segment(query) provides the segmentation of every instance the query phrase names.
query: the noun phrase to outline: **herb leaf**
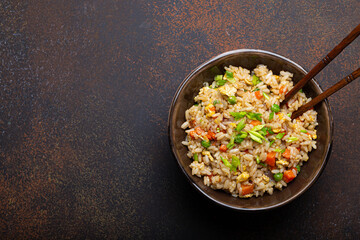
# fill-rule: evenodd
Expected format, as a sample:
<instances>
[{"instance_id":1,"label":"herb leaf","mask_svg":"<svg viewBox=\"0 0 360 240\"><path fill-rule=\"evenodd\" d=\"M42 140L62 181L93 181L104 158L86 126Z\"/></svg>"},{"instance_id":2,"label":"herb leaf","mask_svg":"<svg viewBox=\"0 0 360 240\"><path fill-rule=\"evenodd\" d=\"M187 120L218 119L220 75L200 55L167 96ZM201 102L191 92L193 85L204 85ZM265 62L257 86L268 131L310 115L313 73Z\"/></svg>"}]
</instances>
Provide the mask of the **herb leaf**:
<instances>
[{"instance_id":1,"label":"herb leaf","mask_svg":"<svg viewBox=\"0 0 360 240\"><path fill-rule=\"evenodd\" d=\"M230 112L230 115L234 117L236 121L244 117L245 115L246 117L246 112Z\"/></svg>"}]
</instances>

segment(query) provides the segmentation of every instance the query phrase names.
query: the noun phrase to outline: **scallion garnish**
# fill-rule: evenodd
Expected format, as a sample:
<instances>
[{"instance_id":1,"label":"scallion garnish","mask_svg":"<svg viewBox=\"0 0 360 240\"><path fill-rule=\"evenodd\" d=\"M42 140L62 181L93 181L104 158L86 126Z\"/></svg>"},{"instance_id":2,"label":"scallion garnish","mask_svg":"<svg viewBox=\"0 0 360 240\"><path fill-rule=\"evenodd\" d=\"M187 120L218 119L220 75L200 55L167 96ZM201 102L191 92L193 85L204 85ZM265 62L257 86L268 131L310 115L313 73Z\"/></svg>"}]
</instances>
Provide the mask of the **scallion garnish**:
<instances>
[{"instance_id":1,"label":"scallion garnish","mask_svg":"<svg viewBox=\"0 0 360 240\"><path fill-rule=\"evenodd\" d=\"M245 114L247 115L246 116L250 119L253 120L257 120L262 121L261 116L263 114L259 113L255 113L249 112Z\"/></svg>"},{"instance_id":2,"label":"scallion garnish","mask_svg":"<svg viewBox=\"0 0 360 240\"><path fill-rule=\"evenodd\" d=\"M245 115L246 117L246 112L230 112L230 115L234 117L236 121L244 117Z\"/></svg>"},{"instance_id":3,"label":"scallion garnish","mask_svg":"<svg viewBox=\"0 0 360 240\"><path fill-rule=\"evenodd\" d=\"M296 137L290 137L285 141L289 143L299 140L298 139L297 137Z\"/></svg>"},{"instance_id":4,"label":"scallion garnish","mask_svg":"<svg viewBox=\"0 0 360 240\"><path fill-rule=\"evenodd\" d=\"M283 133L278 133L276 136L276 138L281 140L285 134L285 132L281 132Z\"/></svg>"},{"instance_id":5,"label":"scallion garnish","mask_svg":"<svg viewBox=\"0 0 360 240\"><path fill-rule=\"evenodd\" d=\"M198 154L196 152L193 157L194 159L194 161L198 161Z\"/></svg>"},{"instance_id":6,"label":"scallion garnish","mask_svg":"<svg viewBox=\"0 0 360 240\"><path fill-rule=\"evenodd\" d=\"M303 133L307 133L307 131L305 130L299 130Z\"/></svg>"},{"instance_id":7,"label":"scallion garnish","mask_svg":"<svg viewBox=\"0 0 360 240\"><path fill-rule=\"evenodd\" d=\"M280 111L280 106L276 104L273 104L271 108L272 111L276 113Z\"/></svg>"},{"instance_id":8,"label":"scallion garnish","mask_svg":"<svg viewBox=\"0 0 360 240\"><path fill-rule=\"evenodd\" d=\"M237 168L240 164L240 159L237 157L233 155L232 158L232 160L231 164L233 169L232 170L236 171Z\"/></svg>"},{"instance_id":9,"label":"scallion garnish","mask_svg":"<svg viewBox=\"0 0 360 240\"><path fill-rule=\"evenodd\" d=\"M218 104L221 102L219 100L214 100L213 103L214 107L217 103Z\"/></svg>"},{"instance_id":10,"label":"scallion garnish","mask_svg":"<svg viewBox=\"0 0 360 240\"><path fill-rule=\"evenodd\" d=\"M276 141L273 139L274 140L270 141L269 147L271 147L271 145Z\"/></svg>"},{"instance_id":11,"label":"scallion garnish","mask_svg":"<svg viewBox=\"0 0 360 240\"><path fill-rule=\"evenodd\" d=\"M269 116L269 120L271 121L272 120L274 116L274 112L271 112Z\"/></svg>"},{"instance_id":12,"label":"scallion garnish","mask_svg":"<svg viewBox=\"0 0 360 240\"><path fill-rule=\"evenodd\" d=\"M236 82L235 81L233 72L227 71L226 72L225 76L228 81L232 83Z\"/></svg>"},{"instance_id":13,"label":"scallion garnish","mask_svg":"<svg viewBox=\"0 0 360 240\"><path fill-rule=\"evenodd\" d=\"M229 169L234 170L232 165L230 164L228 160L223 158L223 157L220 156L221 159L225 166L231 168Z\"/></svg>"},{"instance_id":14,"label":"scallion garnish","mask_svg":"<svg viewBox=\"0 0 360 240\"><path fill-rule=\"evenodd\" d=\"M258 165L260 163L260 159L259 156L256 156L256 161Z\"/></svg>"},{"instance_id":15,"label":"scallion garnish","mask_svg":"<svg viewBox=\"0 0 360 240\"><path fill-rule=\"evenodd\" d=\"M270 98L264 91L263 93L263 97L264 95L265 99L269 100Z\"/></svg>"},{"instance_id":16,"label":"scallion garnish","mask_svg":"<svg viewBox=\"0 0 360 240\"><path fill-rule=\"evenodd\" d=\"M261 82L259 78L254 74L253 76L252 74L252 84L255 86L259 83Z\"/></svg>"},{"instance_id":17,"label":"scallion garnish","mask_svg":"<svg viewBox=\"0 0 360 240\"><path fill-rule=\"evenodd\" d=\"M240 132L245 126L246 119L244 118L242 118L237 125L235 129L236 131Z\"/></svg>"}]
</instances>

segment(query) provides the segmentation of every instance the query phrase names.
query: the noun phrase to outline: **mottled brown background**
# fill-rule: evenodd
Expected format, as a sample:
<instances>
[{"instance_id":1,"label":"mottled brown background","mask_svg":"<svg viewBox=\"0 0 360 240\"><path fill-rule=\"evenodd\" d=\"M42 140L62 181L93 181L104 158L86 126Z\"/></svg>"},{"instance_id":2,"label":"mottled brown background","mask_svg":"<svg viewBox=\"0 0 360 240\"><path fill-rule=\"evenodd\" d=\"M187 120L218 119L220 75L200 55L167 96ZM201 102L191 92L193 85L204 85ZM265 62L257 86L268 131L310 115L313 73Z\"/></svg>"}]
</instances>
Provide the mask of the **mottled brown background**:
<instances>
[{"instance_id":1,"label":"mottled brown background","mask_svg":"<svg viewBox=\"0 0 360 240\"><path fill-rule=\"evenodd\" d=\"M200 1L190 0L168 1L0 1L0 229L2 238L146 238L159 239L244 237L244 239L272 237L280 239L360 239L359 201L360 141L360 82L356 81L330 98L335 121L334 142L331 158L323 174L314 186L291 204L270 212L247 214L221 208L211 203L192 188L182 173L170 151L167 135L167 116L172 97L180 83L191 70L204 61L224 51L241 48L255 48L267 50L283 55L309 69L360 22L360 4L359 0L297 1ZM317 77L322 87L327 88L346 75L360 66L360 39L357 39Z\"/></svg>"}]
</instances>

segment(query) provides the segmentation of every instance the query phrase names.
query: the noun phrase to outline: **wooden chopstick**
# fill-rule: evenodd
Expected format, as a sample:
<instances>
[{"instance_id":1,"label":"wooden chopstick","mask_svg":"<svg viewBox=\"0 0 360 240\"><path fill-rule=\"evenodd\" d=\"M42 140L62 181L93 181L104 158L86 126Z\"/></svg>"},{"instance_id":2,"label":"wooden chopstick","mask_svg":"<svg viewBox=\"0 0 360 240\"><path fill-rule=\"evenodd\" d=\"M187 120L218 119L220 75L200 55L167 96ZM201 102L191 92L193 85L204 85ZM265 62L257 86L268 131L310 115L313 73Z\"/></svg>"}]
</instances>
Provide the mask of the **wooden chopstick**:
<instances>
[{"instance_id":1,"label":"wooden chopstick","mask_svg":"<svg viewBox=\"0 0 360 240\"><path fill-rule=\"evenodd\" d=\"M311 79L316 75L325 67L345 48L355 39L360 35L360 24L348 35L327 55L312 69L285 95L285 99L279 104L282 106L290 99Z\"/></svg>"},{"instance_id":2,"label":"wooden chopstick","mask_svg":"<svg viewBox=\"0 0 360 240\"><path fill-rule=\"evenodd\" d=\"M296 111L292 113L291 118L292 119L294 119L300 116L305 112L310 109L318 103L325 99L345 86L360 76L360 68L359 68L353 72L349 75L341 80L331 87L324 92L317 96L309 102L306 104L302 106Z\"/></svg>"}]
</instances>

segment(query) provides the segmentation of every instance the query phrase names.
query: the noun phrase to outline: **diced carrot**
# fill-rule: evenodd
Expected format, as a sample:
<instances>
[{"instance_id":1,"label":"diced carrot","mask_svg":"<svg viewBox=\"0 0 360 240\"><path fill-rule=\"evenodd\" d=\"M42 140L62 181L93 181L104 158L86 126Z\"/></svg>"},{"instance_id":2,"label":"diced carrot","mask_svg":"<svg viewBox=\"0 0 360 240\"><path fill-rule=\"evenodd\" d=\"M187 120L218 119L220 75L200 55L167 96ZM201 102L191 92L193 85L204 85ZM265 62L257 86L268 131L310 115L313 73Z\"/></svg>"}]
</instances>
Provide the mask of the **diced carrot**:
<instances>
[{"instance_id":1,"label":"diced carrot","mask_svg":"<svg viewBox=\"0 0 360 240\"><path fill-rule=\"evenodd\" d=\"M212 142L212 144L210 145L215 146L216 144L216 142Z\"/></svg>"},{"instance_id":2,"label":"diced carrot","mask_svg":"<svg viewBox=\"0 0 360 240\"><path fill-rule=\"evenodd\" d=\"M190 133L189 134L192 139L195 139L195 131L190 131Z\"/></svg>"},{"instance_id":3,"label":"diced carrot","mask_svg":"<svg viewBox=\"0 0 360 240\"><path fill-rule=\"evenodd\" d=\"M200 127L197 127L196 126L195 131L198 135L202 135L204 133L204 129L203 131Z\"/></svg>"},{"instance_id":4,"label":"diced carrot","mask_svg":"<svg viewBox=\"0 0 360 240\"><path fill-rule=\"evenodd\" d=\"M297 174L298 172L297 168L293 167L292 166L291 170L295 170L296 172Z\"/></svg>"},{"instance_id":5,"label":"diced carrot","mask_svg":"<svg viewBox=\"0 0 360 240\"><path fill-rule=\"evenodd\" d=\"M293 180L296 176L294 174L292 170L286 170L285 172L284 170L283 180L287 183L288 183Z\"/></svg>"},{"instance_id":6,"label":"diced carrot","mask_svg":"<svg viewBox=\"0 0 360 240\"><path fill-rule=\"evenodd\" d=\"M261 123L261 122L257 120L253 120L249 123L252 124L254 126L260 125Z\"/></svg>"},{"instance_id":7,"label":"diced carrot","mask_svg":"<svg viewBox=\"0 0 360 240\"><path fill-rule=\"evenodd\" d=\"M192 127L195 125L195 120L194 119L189 122L189 126Z\"/></svg>"},{"instance_id":8,"label":"diced carrot","mask_svg":"<svg viewBox=\"0 0 360 240\"><path fill-rule=\"evenodd\" d=\"M206 136L209 140L216 140L215 133L210 131L209 130Z\"/></svg>"},{"instance_id":9,"label":"diced carrot","mask_svg":"<svg viewBox=\"0 0 360 240\"><path fill-rule=\"evenodd\" d=\"M286 92L285 86L284 85L280 87L279 92L281 94L285 92Z\"/></svg>"},{"instance_id":10,"label":"diced carrot","mask_svg":"<svg viewBox=\"0 0 360 240\"><path fill-rule=\"evenodd\" d=\"M208 109L214 112L216 111L216 110L215 106L211 107Z\"/></svg>"},{"instance_id":11,"label":"diced carrot","mask_svg":"<svg viewBox=\"0 0 360 240\"><path fill-rule=\"evenodd\" d=\"M286 149L284 153L281 155L285 158L290 159L290 150L288 149Z\"/></svg>"},{"instance_id":12,"label":"diced carrot","mask_svg":"<svg viewBox=\"0 0 360 240\"><path fill-rule=\"evenodd\" d=\"M263 96L260 91L257 91L256 90L255 95L257 99L261 99Z\"/></svg>"},{"instance_id":13,"label":"diced carrot","mask_svg":"<svg viewBox=\"0 0 360 240\"><path fill-rule=\"evenodd\" d=\"M221 145L219 149L221 152L226 152L227 150L227 146L225 145Z\"/></svg>"},{"instance_id":14,"label":"diced carrot","mask_svg":"<svg viewBox=\"0 0 360 240\"><path fill-rule=\"evenodd\" d=\"M253 183L252 185L247 185L241 184L242 193L240 194L245 195L252 193L254 189Z\"/></svg>"},{"instance_id":15,"label":"diced carrot","mask_svg":"<svg viewBox=\"0 0 360 240\"><path fill-rule=\"evenodd\" d=\"M272 151L272 152L267 153L267 156L265 161L268 165L273 167L274 165L275 167L275 160L276 152Z\"/></svg>"}]
</instances>

